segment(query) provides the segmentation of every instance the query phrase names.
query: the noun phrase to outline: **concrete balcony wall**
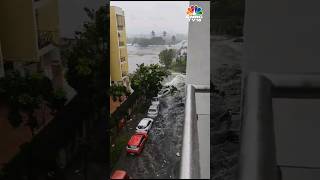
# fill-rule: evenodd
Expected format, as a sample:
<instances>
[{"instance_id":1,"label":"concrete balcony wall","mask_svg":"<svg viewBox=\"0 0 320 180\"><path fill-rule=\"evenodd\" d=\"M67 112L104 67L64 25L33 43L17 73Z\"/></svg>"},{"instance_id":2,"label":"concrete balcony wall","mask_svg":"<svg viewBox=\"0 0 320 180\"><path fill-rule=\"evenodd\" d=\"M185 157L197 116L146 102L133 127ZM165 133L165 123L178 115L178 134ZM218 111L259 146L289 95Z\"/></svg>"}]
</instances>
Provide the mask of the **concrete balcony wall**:
<instances>
[{"instance_id":1,"label":"concrete balcony wall","mask_svg":"<svg viewBox=\"0 0 320 180\"><path fill-rule=\"evenodd\" d=\"M320 74L320 48L319 44L320 36L319 32L320 28L320 12L318 9L320 2L316 0L301 1L295 0L247 0L244 31L245 42L245 74L252 72L259 72L277 74L303 74L307 73ZM320 167L320 159L319 152L320 146L316 139L320 136L320 130L319 112L320 102L314 98L308 99L298 98L273 98L273 114L277 161L277 165L297 166ZM319 169L309 169L281 168L283 180L314 179L320 179L320 173ZM253 134L256 129L251 129ZM313 86L306 83L305 86ZM252 171L252 176L256 173ZM250 97L250 94L245 95ZM247 141L243 138L242 141Z\"/></svg>"},{"instance_id":2,"label":"concrete balcony wall","mask_svg":"<svg viewBox=\"0 0 320 180\"><path fill-rule=\"evenodd\" d=\"M203 8L203 17L201 22L189 22L188 41L187 55L186 80L186 84L205 85L209 86L210 82L210 2L200 1L191 1L189 5L197 5ZM196 112L198 116L198 124L197 122L199 136L200 166L200 173L201 179L209 179L210 177L210 157L210 93L195 93L196 105Z\"/></svg>"}]
</instances>

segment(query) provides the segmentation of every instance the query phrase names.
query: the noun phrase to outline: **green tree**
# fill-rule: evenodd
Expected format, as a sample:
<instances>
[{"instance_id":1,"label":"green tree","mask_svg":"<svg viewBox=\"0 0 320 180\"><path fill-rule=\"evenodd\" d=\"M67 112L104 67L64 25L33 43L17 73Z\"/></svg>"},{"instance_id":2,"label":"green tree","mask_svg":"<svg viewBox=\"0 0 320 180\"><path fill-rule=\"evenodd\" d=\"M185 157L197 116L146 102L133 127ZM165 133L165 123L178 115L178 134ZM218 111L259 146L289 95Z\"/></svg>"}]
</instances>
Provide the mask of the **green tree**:
<instances>
[{"instance_id":1,"label":"green tree","mask_svg":"<svg viewBox=\"0 0 320 180\"><path fill-rule=\"evenodd\" d=\"M150 98L156 96L162 87L161 81L162 82L164 78L165 77L166 77L170 74L168 70L162 67L157 64L152 64L147 66L143 64L139 64L137 69L134 73L130 75L131 85L132 88L139 93L140 93L148 98Z\"/></svg>"},{"instance_id":2,"label":"green tree","mask_svg":"<svg viewBox=\"0 0 320 180\"><path fill-rule=\"evenodd\" d=\"M165 38L167 34L167 32L165 31L163 31L163 37Z\"/></svg>"},{"instance_id":3,"label":"green tree","mask_svg":"<svg viewBox=\"0 0 320 180\"><path fill-rule=\"evenodd\" d=\"M172 61L176 54L176 50L174 49L166 49L162 51L161 51L159 55L160 63L164 65L165 65L166 68L170 68L170 67L172 63Z\"/></svg>"},{"instance_id":4,"label":"green tree","mask_svg":"<svg viewBox=\"0 0 320 180\"><path fill-rule=\"evenodd\" d=\"M29 126L30 129L33 135L34 131L38 126L37 120L35 116L35 111L39 108L42 103L46 103L53 110L58 110L63 106L66 101L65 95L63 90L58 90L62 93L58 96L56 96L56 90L53 89L51 81L41 73L32 73L26 72L23 77L18 71L12 71L4 77L0 78L0 93L1 101L8 106L10 110L8 119L13 127L17 127L21 125L22 121L21 113L25 113L28 119L25 125Z\"/></svg>"},{"instance_id":5,"label":"green tree","mask_svg":"<svg viewBox=\"0 0 320 180\"><path fill-rule=\"evenodd\" d=\"M155 37L155 31L152 30L151 35L153 37Z\"/></svg>"},{"instance_id":6,"label":"green tree","mask_svg":"<svg viewBox=\"0 0 320 180\"><path fill-rule=\"evenodd\" d=\"M174 34L171 39L172 40L172 44L175 44L176 42L176 36Z\"/></svg>"},{"instance_id":7,"label":"green tree","mask_svg":"<svg viewBox=\"0 0 320 180\"><path fill-rule=\"evenodd\" d=\"M106 83L109 76L107 73L107 69L109 65L107 62L108 57L104 56L104 52L108 52L110 50L103 48L108 46L103 42L109 42L108 36L105 34L109 34L109 29L105 26L108 14L106 7L100 7L97 11L85 8L89 20L83 24L82 31L75 32L75 41L71 46L64 50L62 55L67 65L67 70L66 77L70 85L77 91L78 95L82 102L81 106L87 106L90 113L90 117L78 123L83 123L86 127L87 134L86 138L90 136L92 138L83 140L95 149L92 150L92 158L97 161L106 160L106 159L101 158L106 150L105 144L107 143L105 139L97 129L101 129L101 123L107 120L107 116L105 115L107 103L107 89L108 83Z\"/></svg>"},{"instance_id":8,"label":"green tree","mask_svg":"<svg viewBox=\"0 0 320 180\"><path fill-rule=\"evenodd\" d=\"M121 102L121 97L125 95L126 96L130 95L130 93L125 86L116 84L112 84L109 89L109 93L110 91L109 95L112 97L113 101L116 101L118 98Z\"/></svg>"}]
</instances>

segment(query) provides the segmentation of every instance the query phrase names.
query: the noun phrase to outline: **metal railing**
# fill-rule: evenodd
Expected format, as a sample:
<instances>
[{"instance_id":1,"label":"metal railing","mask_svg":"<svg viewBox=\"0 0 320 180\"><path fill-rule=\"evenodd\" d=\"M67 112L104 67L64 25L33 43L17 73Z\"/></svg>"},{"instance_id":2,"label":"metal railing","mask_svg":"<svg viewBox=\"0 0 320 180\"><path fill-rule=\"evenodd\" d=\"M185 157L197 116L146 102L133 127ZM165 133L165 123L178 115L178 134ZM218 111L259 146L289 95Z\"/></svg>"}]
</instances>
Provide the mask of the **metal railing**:
<instances>
[{"instance_id":1,"label":"metal railing","mask_svg":"<svg viewBox=\"0 0 320 180\"><path fill-rule=\"evenodd\" d=\"M196 109L196 103L195 92L210 92L210 86L204 85L196 85L188 84L186 87L186 96L185 113L185 117L183 135L182 152L181 156L180 175L180 179L187 179L200 178L200 165L199 148L199 144L197 124L197 118L198 120Z\"/></svg>"},{"instance_id":2,"label":"metal railing","mask_svg":"<svg viewBox=\"0 0 320 180\"><path fill-rule=\"evenodd\" d=\"M39 30L38 33L38 45L39 49L40 49L52 43L53 41L53 39L55 35L55 33L58 33L55 31L47 31Z\"/></svg>"}]
</instances>

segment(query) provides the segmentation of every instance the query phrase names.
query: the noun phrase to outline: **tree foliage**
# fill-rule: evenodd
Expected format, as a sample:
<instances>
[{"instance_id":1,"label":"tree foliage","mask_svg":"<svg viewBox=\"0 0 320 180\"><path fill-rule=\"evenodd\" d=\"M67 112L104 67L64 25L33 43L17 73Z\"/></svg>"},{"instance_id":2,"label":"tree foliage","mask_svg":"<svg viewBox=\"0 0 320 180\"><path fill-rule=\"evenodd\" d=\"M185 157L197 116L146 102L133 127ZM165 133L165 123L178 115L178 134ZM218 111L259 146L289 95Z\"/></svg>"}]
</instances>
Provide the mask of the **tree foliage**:
<instances>
[{"instance_id":1,"label":"tree foliage","mask_svg":"<svg viewBox=\"0 0 320 180\"><path fill-rule=\"evenodd\" d=\"M150 38L134 38L133 40L133 44L137 44L143 47L146 47L150 45L163 45L165 44L165 40L161 37L151 37L153 38L148 39Z\"/></svg>"},{"instance_id":2,"label":"tree foliage","mask_svg":"<svg viewBox=\"0 0 320 180\"><path fill-rule=\"evenodd\" d=\"M174 34L171 39L173 45L174 44L176 43L176 36Z\"/></svg>"},{"instance_id":3,"label":"tree foliage","mask_svg":"<svg viewBox=\"0 0 320 180\"><path fill-rule=\"evenodd\" d=\"M96 11L85 8L89 21L83 24L83 31L79 31L75 33L75 44L70 48L63 51L63 56L66 60L68 69L66 76L69 83L78 93L83 94L92 94L97 88L97 77L100 76L98 69L99 69L102 63L103 59L103 36L104 18L106 11L104 7L102 7Z\"/></svg>"},{"instance_id":4,"label":"tree foliage","mask_svg":"<svg viewBox=\"0 0 320 180\"><path fill-rule=\"evenodd\" d=\"M31 73L27 72L23 77L18 71L11 71L4 77L0 78L0 93L1 101L7 105L10 109L9 116L9 120L11 124L15 127L21 126L22 121L21 112L27 113L28 117L28 121L26 125L30 127L32 131L38 126L36 118L34 114L35 110L39 108L40 104L46 102L48 106L54 110L58 110L63 106L66 101L65 93L62 89L56 90L53 89L51 81L47 77L40 73Z\"/></svg>"},{"instance_id":5,"label":"tree foliage","mask_svg":"<svg viewBox=\"0 0 320 180\"><path fill-rule=\"evenodd\" d=\"M164 77L167 77L170 73L166 69L162 67L157 64L153 64L149 65L139 64L137 69L130 77L131 83L131 87L135 90L133 91L137 91L142 94L149 98L156 96L162 87L161 82L163 81Z\"/></svg>"},{"instance_id":6,"label":"tree foliage","mask_svg":"<svg viewBox=\"0 0 320 180\"><path fill-rule=\"evenodd\" d=\"M126 96L130 95L130 93L125 86L117 84L112 84L109 89L110 94L109 92L109 95L114 99L112 100L116 101L118 97L119 100L122 96L126 95Z\"/></svg>"},{"instance_id":7,"label":"tree foliage","mask_svg":"<svg viewBox=\"0 0 320 180\"><path fill-rule=\"evenodd\" d=\"M159 55L160 63L164 65L166 68L170 68L170 67L172 63L173 58L176 56L176 50L174 49L166 49L162 51L161 51Z\"/></svg>"}]
</instances>

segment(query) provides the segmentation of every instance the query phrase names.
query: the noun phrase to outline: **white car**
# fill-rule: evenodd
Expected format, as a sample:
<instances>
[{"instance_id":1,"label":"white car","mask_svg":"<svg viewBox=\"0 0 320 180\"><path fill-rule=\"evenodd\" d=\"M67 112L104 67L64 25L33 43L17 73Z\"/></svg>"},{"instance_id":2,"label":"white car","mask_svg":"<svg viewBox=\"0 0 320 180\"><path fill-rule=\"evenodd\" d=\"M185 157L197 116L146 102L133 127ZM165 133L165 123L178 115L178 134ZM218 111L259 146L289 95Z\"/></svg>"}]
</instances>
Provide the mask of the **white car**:
<instances>
[{"instance_id":1,"label":"white car","mask_svg":"<svg viewBox=\"0 0 320 180\"><path fill-rule=\"evenodd\" d=\"M154 118L158 116L159 106L158 106L154 104L149 107L147 116L151 118Z\"/></svg>"},{"instance_id":2,"label":"white car","mask_svg":"<svg viewBox=\"0 0 320 180\"><path fill-rule=\"evenodd\" d=\"M143 118L139 123L137 127L136 128L136 132L139 133L148 133L151 128L153 121L153 119L149 118Z\"/></svg>"},{"instance_id":3,"label":"white car","mask_svg":"<svg viewBox=\"0 0 320 180\"><path fill-rule=\"evenodd\" d=\"M171 88L164 88L166 89L162 89L158 94L158 97L163 97L169 94L171 90L169 89Z\"/></svg>"},{"instance_id":4,"label":"white car","mask_svg":"<svg viewBox=\"0 0 320 180\"><path fill-rule=\"evenodd\" d=\"M155 105L159 106L160 103L159 98L160 97L153 97L151 102L152 102L153 105Z\"/></svg>"}]
</instances>

